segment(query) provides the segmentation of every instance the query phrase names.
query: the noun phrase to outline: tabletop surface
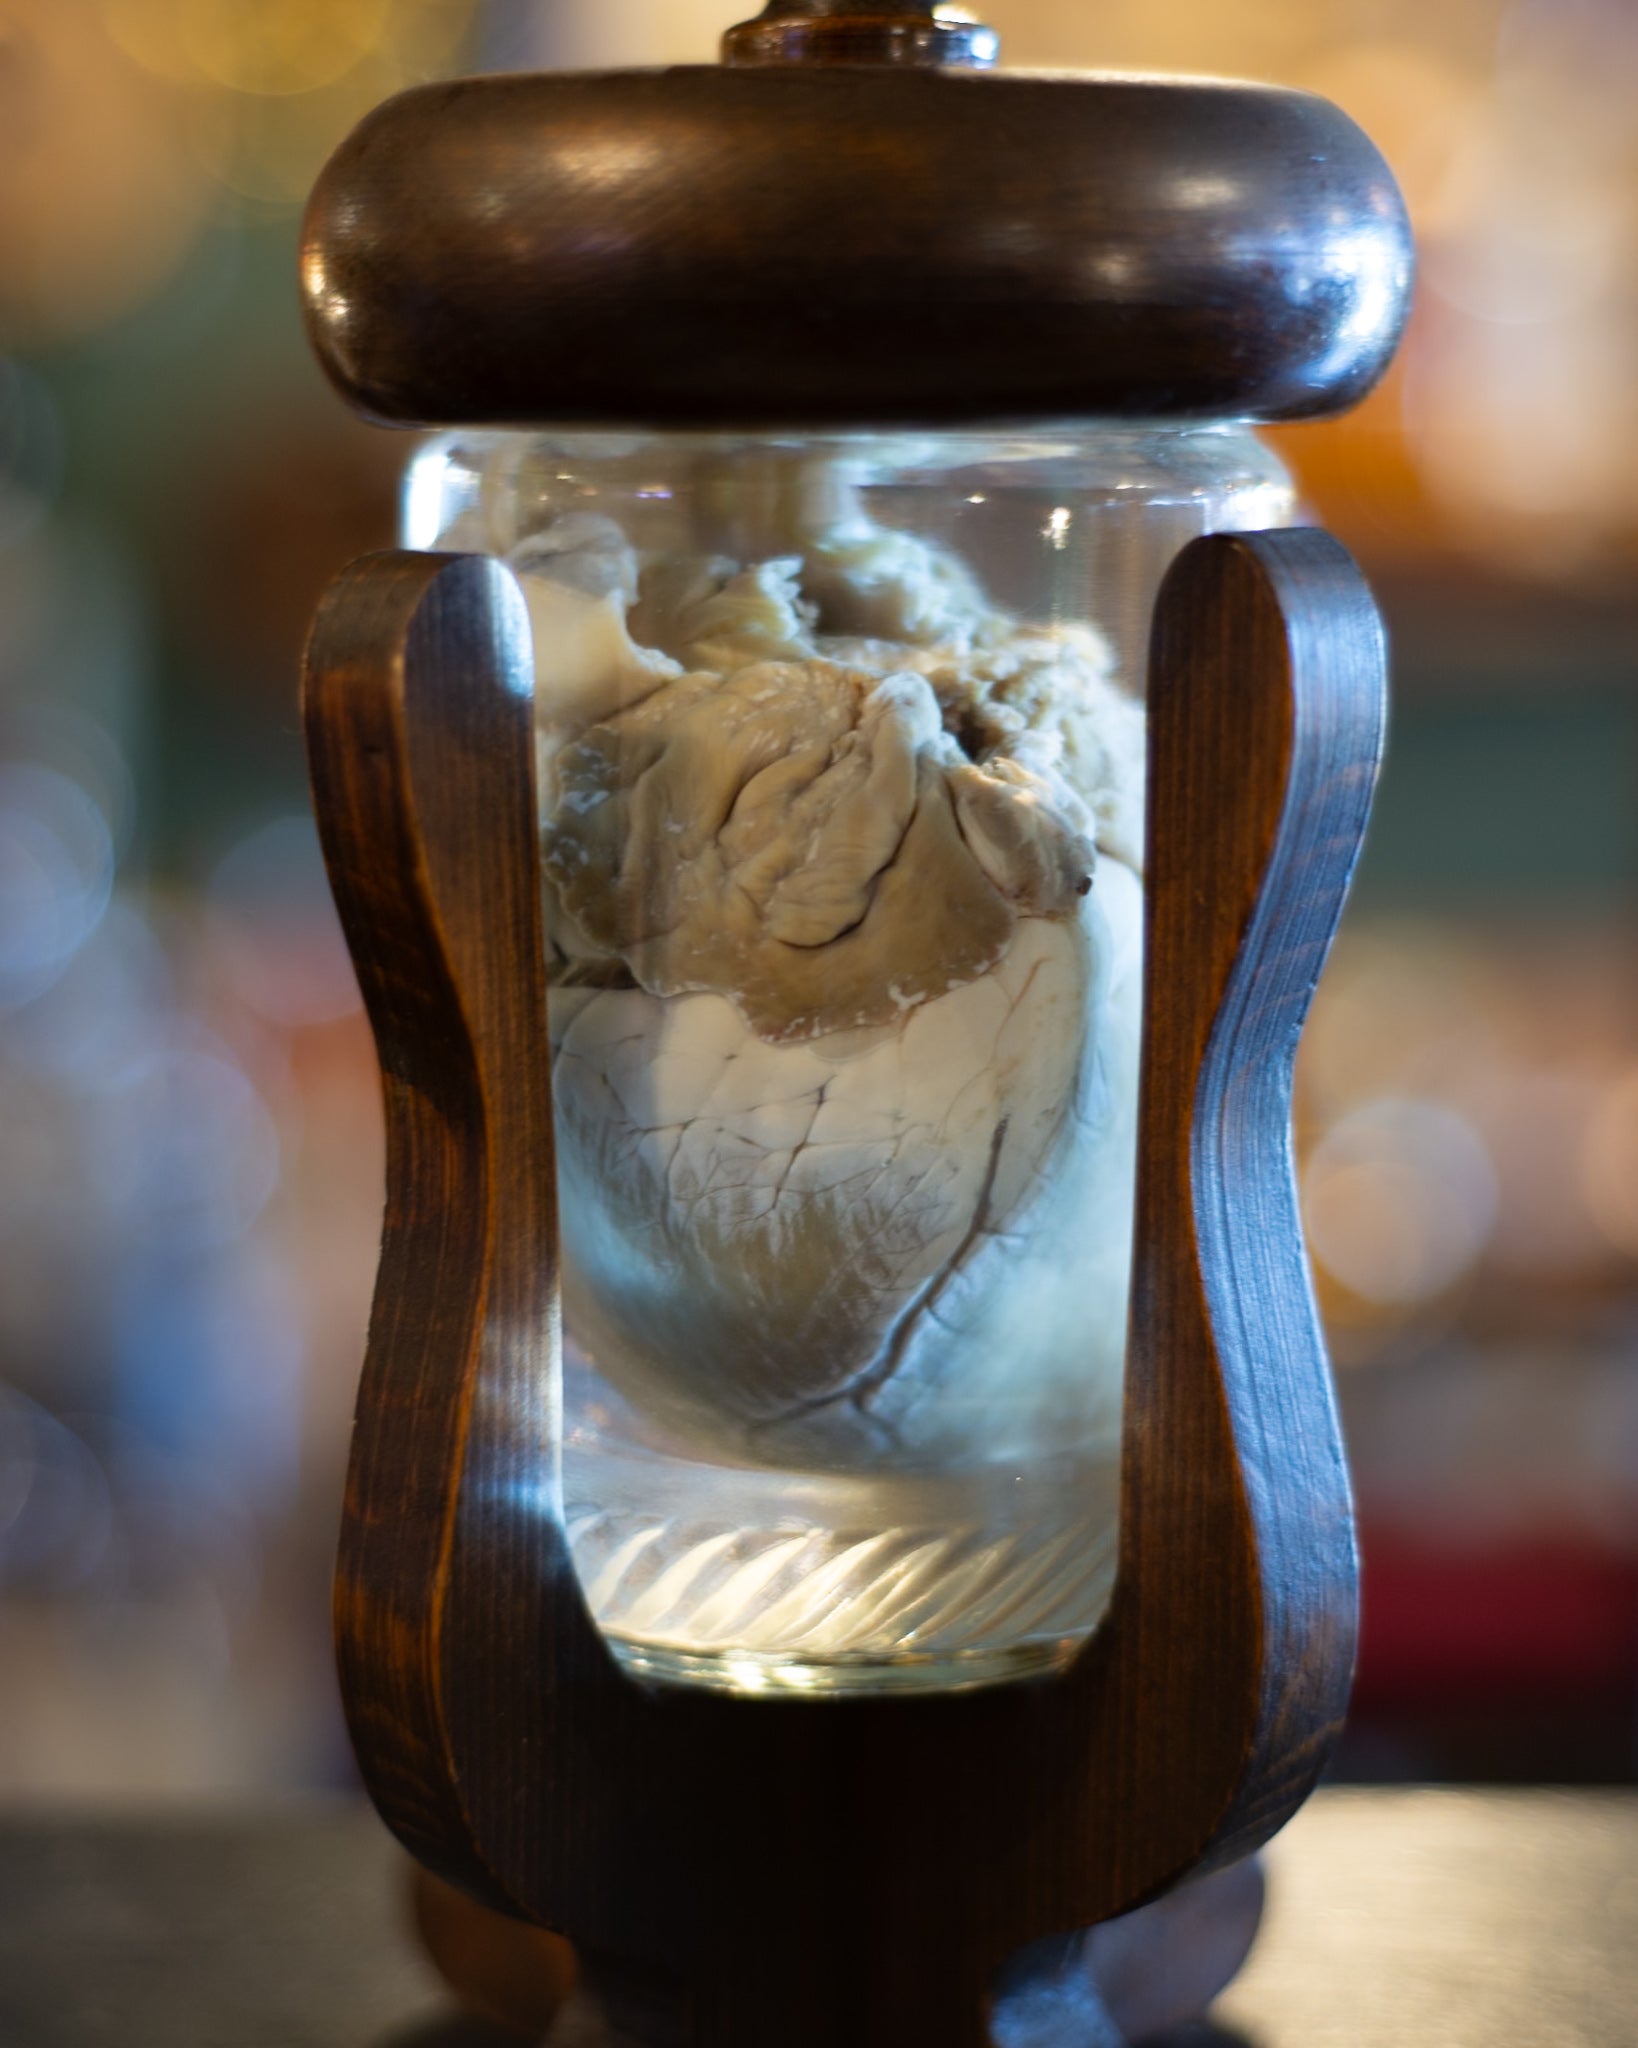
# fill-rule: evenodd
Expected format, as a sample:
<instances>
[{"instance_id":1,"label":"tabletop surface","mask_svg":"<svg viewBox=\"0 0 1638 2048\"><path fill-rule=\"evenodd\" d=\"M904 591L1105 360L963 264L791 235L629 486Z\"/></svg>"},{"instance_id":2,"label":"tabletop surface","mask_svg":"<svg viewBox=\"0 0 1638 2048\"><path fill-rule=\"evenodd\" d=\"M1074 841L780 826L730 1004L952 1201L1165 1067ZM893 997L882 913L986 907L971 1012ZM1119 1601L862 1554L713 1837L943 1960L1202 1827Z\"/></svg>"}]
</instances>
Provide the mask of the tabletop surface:
<instances>
[{"instance_id":1,"label":"tabletop surface","mask_svg":"<svg viewBox=\"0 0 1638 2048\"><path fill-rule=\"evenodd\" d=\"M406 1934L404 1861L366 1810L303 1804L249 1813L100 1816L0 1813L0 2043L5 2048L490 2048L499 2038L453 2018ZM1339 1791L1320 1794L1271 1848L1271 1910L1251 1966L1191 2042L1291 2048L1630 2048L1638 2039L1638 1793Z\"/></svg>"}]
</instances>

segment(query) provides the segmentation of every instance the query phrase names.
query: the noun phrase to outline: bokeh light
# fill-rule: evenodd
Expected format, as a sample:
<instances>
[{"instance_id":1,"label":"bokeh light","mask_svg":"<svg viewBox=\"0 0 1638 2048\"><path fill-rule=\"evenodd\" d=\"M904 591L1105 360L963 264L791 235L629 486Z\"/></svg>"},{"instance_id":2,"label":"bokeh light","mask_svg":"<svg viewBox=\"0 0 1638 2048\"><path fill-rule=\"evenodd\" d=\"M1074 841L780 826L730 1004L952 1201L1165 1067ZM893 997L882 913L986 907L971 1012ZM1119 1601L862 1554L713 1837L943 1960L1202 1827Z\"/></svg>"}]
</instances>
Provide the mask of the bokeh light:
<instances>
[{"instance_id":1,"label":"bokeh light","mask_svg":"<svg viewBox=\"0 0 1638 2048\"><path fill-rule=\"evenodd\" d=\"M86 791L51 769L28 763L0 763L0 1009L26 1003L50 987L94 928L108 904L113 874L113 845L108 823Z\"/></svg>"},{"instance_id":2,"label":"bokeh light","mask_svg":"<svg viewBox=\"0 0 1638 2048\"><path fill-rule=\"evenodd\" d=\"M1390 1099L1369 1103L1333 1125L1308 1158L1304 1183L1304 1215L1313 1257L1336 1281L1369 1305L1393 1308L1424 1304L1437 1298L1472 1270L1485 1250L1495 1223L1498 1200L1497 1174L1482 1139L1466 1120L1436 1102Z\"/></svg>"},{"instance_id":3,"label":"bokeh light","mask_svg":"<svg viewBox=\"0 0 1638 2048\"><path fill-rule=\"evenodd\" d=\"M457 57L473 8L445 1L254 7L203 0L53 0L0 13L0 475L0 1349L0 1792L192 1791L277 1779L330 1783L345 1771L323 1617L329 1538L380 1207L380 1130L374 1066L301 791L292 704L295 651L324 574L388 533L388 497L303 359L290 279L297 209L321 159L368 103Z\"/></svg>"},{"instance_id":4,"label":"bokeh light","mask_svg":"<svg viewBox=\"0 0 1638 2048\"><path fill-rule=\"evenodd\" d=\"M48 0L0 15L5 119L0 134L0 332L35 344L95 330L146 302L180 270L202 237L224 221L224 195L283 210L298 209L324 157L366 108L398 89L445 71L457 59L474 22L475 0Z\"/></svg>"},{"instance_id":5,"label":"bokeh light","mask_svg":"<svg viewBox=\"0 0 1638 2048\"><path fill-rule=\"evenodd\" d=\"M202 77L240 93L281 96L307 93L332 84L381 44L391 11L391 0L266 0L248 7L240 0L177 0L173 10L181 51Z\"/></svg>"},{"instance_id":6,"label":"bokeh light","mask_svg":"<svg viewBox=\"0 0 1638 2048\"><path fill-rule=\"evenodd\" d=\"M278 819L243 838L222 857L210 881L208 898L225 964L243 1001L260 1016L285 1027L332 1023L357 1011L361 1003L355 975L334 914L315 827L309 814Z\"/></svg>"}]
</instances>

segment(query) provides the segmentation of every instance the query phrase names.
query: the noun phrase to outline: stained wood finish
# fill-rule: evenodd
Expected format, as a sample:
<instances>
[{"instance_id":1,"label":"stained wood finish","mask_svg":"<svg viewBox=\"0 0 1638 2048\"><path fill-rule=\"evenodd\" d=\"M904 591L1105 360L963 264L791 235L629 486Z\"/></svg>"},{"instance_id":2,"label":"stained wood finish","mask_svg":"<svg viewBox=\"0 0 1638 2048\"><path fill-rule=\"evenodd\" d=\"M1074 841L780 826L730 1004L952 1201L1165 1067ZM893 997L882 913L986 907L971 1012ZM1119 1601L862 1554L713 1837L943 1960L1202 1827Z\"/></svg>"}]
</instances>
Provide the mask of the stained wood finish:
<instances>
[{"instance_id":1,"label":"stained wood finish","mask_svg":"<svg viewBox=\"0 0 1638 2048\"><path fill-rule=\"evenodd\" d=\"M1382 733L1383 644L1374 608L1344 552L1322 533L1209 538L1184 551L1159 599L1152 680L1147 1029L1120 1578L1108 1622L1070 1674L1046 1683L933 1700L755 1701L642 1690L618 1673L582 1606L556 1513L551 1139L523 606L504 569L474 558L387 555L356 564L326 601L308 655L307 720L315 793L332 878L381 1052L391 1137L381 1280L360 1396L336 1606L351 1731L377 1804L412 1850L456 1883L573 1936L593 1976L648 1989L650 2033L703 2048L900 2048L908 2040L981 2048L993 1975L1023 1944L1108 1917L1267 1837L1313 1784L1340 1720L1351 1660L1354 1572L1347 1488L1328 1375L1301 1250L1288 1138L1291 1055L1365 826Z\"/></svg>"},{"instance_id":2,"label":"stained wood finish","mask_svg":"<svg viewBox=\"0 0 1638 2048\"><path fill-rule=\"evenodd\" d=\"M304 226L301 269L309 336L342 396L370 418L406 425L828 426L1123 417L1296 418L1353 404L1386 367L1406 313L1412 270L1410 228L1392 175L1371 142L1337 107L1301 91L1209 81L1027 75L909 65L771 63L624 73L488 77L417 87L372 111L341 146L317 181Z\"/></svg>"},{"instance_id":3,"label":"stained wood finish","mask_svg":"<svg viewBox=\"0 0 1638 2048\"><path fill-rule=\"evenodd\" d=\"M346 1500L334 1600L341 1683L357 1754L373 1797L414 1854L500 1904L510 1895L485 1869L468 1821L470 1727L447 1655L462 1630L492 1628L500 1640L547 1626L546 1588L567 1569L552 1514L556 1301L555 1208L532 791L531 655L523 600L508 572L486 559L380 554L355 563L327 592L311 637L304 705L314 804L333 886L380 1054L386 1111L388 1204ZM479 1745L517 1737L516 1707L497 1697L488 1723L477 1705Z\"/></svg>"}]
</instances>

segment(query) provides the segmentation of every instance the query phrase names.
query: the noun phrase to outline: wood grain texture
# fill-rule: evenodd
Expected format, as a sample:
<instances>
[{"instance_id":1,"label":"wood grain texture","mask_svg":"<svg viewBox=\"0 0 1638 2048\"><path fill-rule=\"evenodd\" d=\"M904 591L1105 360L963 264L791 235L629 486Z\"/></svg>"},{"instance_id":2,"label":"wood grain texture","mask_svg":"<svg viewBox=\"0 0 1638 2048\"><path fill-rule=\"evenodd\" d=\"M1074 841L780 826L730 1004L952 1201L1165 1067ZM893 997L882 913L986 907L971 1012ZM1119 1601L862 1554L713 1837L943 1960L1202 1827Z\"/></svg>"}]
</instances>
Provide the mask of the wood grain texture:
<instances>
[{"instance_id":1,"label":"wood grain texture","mask_svg":"<svg viewBox=\"0 0 1638 2048\"><path fill-rule=\"evenodd\" d=\"M1256 1564L1261 1662L1256 1719L1243 1778L1218 1826L1214 1860L1266 1839L1312 1788L1344 1713L1353 1660L1357 1575L1349 1489L1330 1376L1302 1242L1291 1151L1290 1097L1296 1047L1369 815L1386 727L1386 647L1374 603L1345 550L1324 532L1298 530L1200 541L1179 556L1158 598L1151 667L1151 864L1146 1057L1128 1412L1127 1521L1141 1528L1149 1512L1138 1497L1156 1473L1170 1489L1191 1484L1177 1456L1143 1454L1146 1433L1168 1440L1181 1378L1172 1361L1215 1357L1238 1487ZM1148 1545L1149 1567L1174 1568L1165 1550Z\"/></svg>"},{"instance_id":2,"label":"wood grain texture","mask_svg":"<svg viewBox=\"0 0 1638 2048\"><path fill-rule=\"evenodd\" d=\"M1120 1579L1108 1622L1060 1680L963 1696L810 1702L644 1691L618 1673L580 1602L557 1515L550 1117L523 610L505 570L474 558L381 556L357 565L331 593L310 647L306 710L316 799L334 884L381 1051L391 1135L383 1265L359 1406L336 1607L349 1722L374 1796L403 1840L446 1877L574 1937L594 1977L647 1986L656 2031L704 2048L874 2048L913 2039L980 2048L994 1973L1024 1944L1111 1916L1271 1833L1313 1783L1340 1718L1351 1655L1354 1572L1346 1480L1298 1230L1288 1136L1291 1054L1357 852L1381 745L1384 651L1373 607L1342 549L1321 534L1209 538L1184 551L1160 596L1153 663L1146 1045Z\"/></svg>"},{"instance_id":3,"label":"wood grain texture","mask_svg":"<svg viewBox=\"0 0 1638 2048\"><path fill-rule=\"evenodd\" d=\"M880 64L774 64L484 78L416 87L373 110L338 149L316 183L303 228L301 275L309 337L341 395L370 418L401 424L841 427L1118 417L1301 418L1346 408L1375 383L1393 352L1409 300L1413 255L1406 213L1386 162L1346 114L1306 92L1212 81L1030 75Z\"/></svg>"},{"instance_id":4,"label":"wood grain texture","mask_svg":"<svg viewBox=\"0 0 1638 2048\"><path fill-rule=\"evenodd\" d=\"M334 1602L341 1681L356 1750L374 1800L412 1852L495 1901L506 1901L469 1823L461 1736L445 1665L450 1596L487 1617L500 1599L507 1630L545 1625L545 1615L518 1602L541 1576L505 1567L518 1515L497 1509L489 1488L515 1468L548 1495L553 1481L549 1403L555 1379L555 1204L549 1107L540 1075L545 1019L532 816L531 662L523 601L507 571L488 560L384 555L357 562L328 592L311 636L304 701L310 772L327 865L381 1058L386 1115L388 1204L344 1515ZM531 1520L549 1548L555 1526L549 1507ZM485 1584L481 1559L503 1573L503 1586Z\"/></svg>"}]
</instances>

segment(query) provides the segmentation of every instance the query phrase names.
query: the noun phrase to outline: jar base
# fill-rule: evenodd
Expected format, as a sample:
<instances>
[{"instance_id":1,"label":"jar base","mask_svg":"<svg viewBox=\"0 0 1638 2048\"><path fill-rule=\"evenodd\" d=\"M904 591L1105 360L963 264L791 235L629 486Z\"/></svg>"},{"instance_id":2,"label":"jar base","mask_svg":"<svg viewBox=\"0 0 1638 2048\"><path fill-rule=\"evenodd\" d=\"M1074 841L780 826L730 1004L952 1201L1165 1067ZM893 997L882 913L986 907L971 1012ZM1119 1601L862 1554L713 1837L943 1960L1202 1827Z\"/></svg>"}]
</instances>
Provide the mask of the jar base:
<instances>
[{"instance_id":1,"label":"jar base","mask_svg":"<svg viewBox=\"0 0 1638 2048\"><path fill-rule=\"evenodd\" d=\"M623 1669L644 1682L747 1696L852 1696L973 1689L1046 1676L1066 1665L1101 1622L1111 1594L1118 1552L1119 1458L1114 1441L1022 1459L936 1471L816 1472L689 1461L632 1441L612 1400L584 1376L565 1373L571 1423L564 1454L564 1531L590 1616Z\"/></svg>"},{"instance_id":2,"label":"jar base","mask_svg":"<svg viewBox=\"0 0 1638 2048\"><path fill-rule=\"evenodd\" d=\"M620 1667L643 1683L686 1687L739 1696L851 1697L971 1691L1050 1677L1067 1668L1088 1638L1083 1634L997 1647L938 1653L852 1654L825 1658L741 1650L695 1651L610 1634L605 1638Z\"/></svg>"}]
</instances>

